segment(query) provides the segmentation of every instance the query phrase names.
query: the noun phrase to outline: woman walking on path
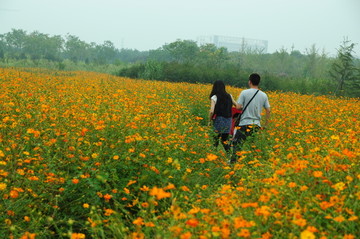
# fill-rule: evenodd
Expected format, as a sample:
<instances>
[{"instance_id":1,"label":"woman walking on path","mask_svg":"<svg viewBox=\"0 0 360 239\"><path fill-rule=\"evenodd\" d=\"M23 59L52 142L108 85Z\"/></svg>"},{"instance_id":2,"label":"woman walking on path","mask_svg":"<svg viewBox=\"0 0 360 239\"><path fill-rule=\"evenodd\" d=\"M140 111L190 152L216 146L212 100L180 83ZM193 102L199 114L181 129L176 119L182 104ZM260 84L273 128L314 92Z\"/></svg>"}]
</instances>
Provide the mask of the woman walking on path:
<instances>
[{"instance_id":1,"label":"woman walking on path","mask_svg":"<svg viewBox=\"0 0 360 239\"><path fill-rule=\"evenodd\" d=\"M237 106L238 105L231 95L225 91L225 84L220 80L214 82L212 90L209 96L211 103L209 114L209 126L212 122L215 131L214 140L214 145L216 148L219 144L219 140L220 140L226 152L230 152L230 144L228 141L231 128L232 124L232 107L233 105Z\"/></svg>"}]
</instances>

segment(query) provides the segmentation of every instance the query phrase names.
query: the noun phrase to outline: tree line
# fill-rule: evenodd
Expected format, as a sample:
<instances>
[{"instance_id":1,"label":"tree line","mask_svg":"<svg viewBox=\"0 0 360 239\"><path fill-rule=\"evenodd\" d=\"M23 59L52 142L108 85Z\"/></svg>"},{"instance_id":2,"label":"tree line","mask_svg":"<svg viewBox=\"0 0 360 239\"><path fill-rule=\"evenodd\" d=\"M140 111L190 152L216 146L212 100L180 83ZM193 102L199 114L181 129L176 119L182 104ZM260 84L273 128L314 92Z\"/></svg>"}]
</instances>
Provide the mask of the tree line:
<instances>
[{"instance_id":1,"label":"tree line","mask_svg":"<svg viewBox=\"0 0 360 239\"><path fill-rule=\"evenodd\" d=\"M303 53L294 48L290 49L282 48L271 54L264 53L260 50L244 47L237 52L230 52L224 47L218 47L213 44L198 45L194 40L179 40L163 45L157 49L146 51L139 51L135 49L117 49L111 41L105 41L101 44L88 43L73 35L68 34L64 37L59 35L52 36L36 31L29 33L20 29L12 29L12 31L4 34L0 34L0 60L4 66L10 66L13 61L32 62L36 65L43 66L45 62L56 63L59 70L66 70L68 65L73 63L79 67L84 66L95 71L98 66L113 65L113 74L135 78L180 82L212 83L216 80L222 80L227 84L240 87L246 87L248 73L259 72L263 77L262 87L267 90L293 91L308 94L332 94L344 96L360 97L360 60L354 57L354 43L346 39L341 43L336 57L331 57L313 45Z\"/></svg>"}]
</instances>

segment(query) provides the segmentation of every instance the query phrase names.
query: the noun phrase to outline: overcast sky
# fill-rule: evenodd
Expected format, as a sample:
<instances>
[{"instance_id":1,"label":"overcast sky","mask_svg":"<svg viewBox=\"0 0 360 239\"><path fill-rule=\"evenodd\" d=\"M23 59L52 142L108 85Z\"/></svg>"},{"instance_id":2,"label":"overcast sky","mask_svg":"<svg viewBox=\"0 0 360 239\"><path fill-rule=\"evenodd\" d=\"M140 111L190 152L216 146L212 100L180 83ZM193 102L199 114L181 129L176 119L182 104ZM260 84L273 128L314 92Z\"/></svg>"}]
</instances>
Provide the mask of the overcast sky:
<instances>
[{"instance_id":1,"label":"overcast sky","mask_svg":"<svg viewBox=\"0 0 360 239\"><path fill-rule=\"evenodd\" d=\"M55 0L0 0L0 35L9 32L13 29L22 29L29 33L36 31L52 36L59 35L64 37L68 34L77 36L84 41L100 44L109 39L118 48L125 48L143 50L155 49L179 39L196 41L198 36L217 35L232 36L264 40L268 40L268 53L272 53L283 48L289 51L293 47L303 53L314 44L321 54L323 50L333 56L345 37L357 45L355 49L356 55L360 56L360 0Z\"/></svg>"}]
</instances>

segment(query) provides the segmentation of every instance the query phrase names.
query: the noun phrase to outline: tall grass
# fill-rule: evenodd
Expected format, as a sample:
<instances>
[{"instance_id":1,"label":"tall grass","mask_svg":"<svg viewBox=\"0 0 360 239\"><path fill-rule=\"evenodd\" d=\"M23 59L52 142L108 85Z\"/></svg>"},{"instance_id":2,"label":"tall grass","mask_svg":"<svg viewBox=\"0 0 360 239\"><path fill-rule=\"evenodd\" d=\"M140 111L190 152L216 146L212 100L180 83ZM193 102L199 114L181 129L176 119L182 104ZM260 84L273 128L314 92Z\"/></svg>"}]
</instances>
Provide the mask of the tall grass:
<instances>
[{"instance_id":1,"label":"tall grass","mask_svg":"<svg viewBox=\"0 0 360 239\"><path fill-rule=\"evenodd\" d=\"M360 131L358 100L341 98L332 99L322 96L307 96L294 93L268 92L273 113L271 125L246 143L239 155L239 162L232 167L227 164L227 155L219 148L212 147L211 128L206 125L211 85L136 80L89 72L68 72L34 69L0 69L0 190L1 199L0 234L6 238L356 238L358 231L360 204L359 129ZM228 87L235 98L242 89Z\"/></svg>"}]
</instances>

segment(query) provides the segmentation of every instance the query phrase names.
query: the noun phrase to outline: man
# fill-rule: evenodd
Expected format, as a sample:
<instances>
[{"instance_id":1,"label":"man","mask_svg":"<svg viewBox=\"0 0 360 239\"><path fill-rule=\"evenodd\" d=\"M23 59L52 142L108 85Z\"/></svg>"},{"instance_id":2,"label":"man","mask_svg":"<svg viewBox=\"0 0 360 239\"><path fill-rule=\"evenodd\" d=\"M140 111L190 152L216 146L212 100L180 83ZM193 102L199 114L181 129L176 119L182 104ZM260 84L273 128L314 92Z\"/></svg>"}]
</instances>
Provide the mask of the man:
<instances>
[{"instance_id":1,"label":"man","mask_svg":"<svg viewBox=\"0 0 360 239\"><path fill-rule=\"evenodd\" d=\"M264 127L267 125L270 117L270 106L267 94L260 90L259 89L259 85L261 77L258 73L254 73L249 76L248 84L250 88L242 91L237 101L239 109L243 110L243 113L235 134L233 141L233 154L231 158L230 163L235 163L237 159L236 153L240 150L247 137L252 136L254 132L258 131L261 127L261 112L264 107L266 111Z\"/></svg>"}]
</instances>

